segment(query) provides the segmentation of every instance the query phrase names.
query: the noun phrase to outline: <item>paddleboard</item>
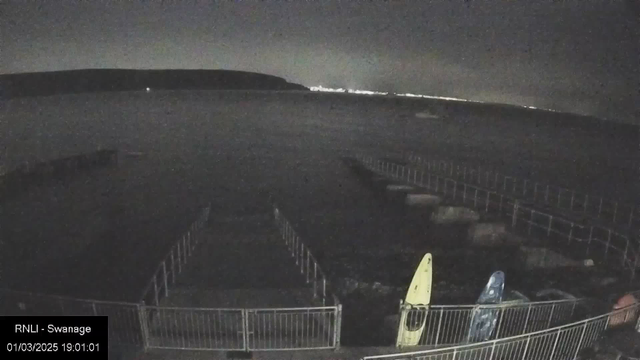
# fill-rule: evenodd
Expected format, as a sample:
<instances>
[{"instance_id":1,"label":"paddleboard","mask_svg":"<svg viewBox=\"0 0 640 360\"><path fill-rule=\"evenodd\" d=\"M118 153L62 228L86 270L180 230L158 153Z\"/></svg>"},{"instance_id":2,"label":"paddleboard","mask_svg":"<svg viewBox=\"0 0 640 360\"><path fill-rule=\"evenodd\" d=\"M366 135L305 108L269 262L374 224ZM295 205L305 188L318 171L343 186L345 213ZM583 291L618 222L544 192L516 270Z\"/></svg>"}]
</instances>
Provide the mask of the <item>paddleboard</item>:
<instances>
[{"instance_id":1,"label":"paddleboard","mask_svg":"<svg viewBox=\"0 0 640 360\"><path fill-rule=\"evenodd\" d=\"M480 306L475 308L472 315L467 342L472 343L484 341L488 340L495 328L498 315L498 308L488 308ZM490 305L501 304L504 290L505 276L502 271L495 271L492 275L481 293L477 301L477 305Z\"/></svg>"},{"instance_id":2,"label":"paddleboard","mask_svg":"<svg viewBox=\"0 0 640 360\"><path fill-rule=\"evenodd\" d=\"M429 305L431 300L432 280L432 255L428 253L423 257L414 274L405 298L404 305L409 309L414 305ZM410 311L402 311L398 329L397 346L414 346L418 345L426 324L426 312L422 310Z\"/></svg>"}]
</instances>

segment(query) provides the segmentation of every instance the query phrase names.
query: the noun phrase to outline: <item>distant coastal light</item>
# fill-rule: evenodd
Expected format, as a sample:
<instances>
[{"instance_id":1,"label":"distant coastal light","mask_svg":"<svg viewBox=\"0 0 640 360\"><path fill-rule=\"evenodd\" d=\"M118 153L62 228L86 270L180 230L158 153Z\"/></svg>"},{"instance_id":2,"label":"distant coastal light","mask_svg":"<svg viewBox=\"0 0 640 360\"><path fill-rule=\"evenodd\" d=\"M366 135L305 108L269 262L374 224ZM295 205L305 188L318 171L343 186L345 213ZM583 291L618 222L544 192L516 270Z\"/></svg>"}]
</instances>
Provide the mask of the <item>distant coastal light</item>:
<instances>
[{"instance_id":1,"label":"distant coastal light","mask_svg":"<svg viewBox=\"0 0 640 360\"><path fill-rule=\"evenodd\" d=\"M150 92L151 89L148 87L146 89L147 92Z\"/></svg>"},{"instance_id":2,"label":"distant coastal light","mask_svg":"<svg viewBox=\"0 0 640 360\"><path fill-rule=\"evenodd\" d=\"M371 95L386 95L432 99L476 103L486 103L488 102L475 100L438 96L433 96L408 93L391 93L375 91L354 89L334 88L325 87L321 85L309 87L311 91L322 92L332 92L349 93ZM548 111L555 112L560 112L560 111L551 109L531 106L514 104L511 105L529 109Z\"/></svg>"}]
</instances>

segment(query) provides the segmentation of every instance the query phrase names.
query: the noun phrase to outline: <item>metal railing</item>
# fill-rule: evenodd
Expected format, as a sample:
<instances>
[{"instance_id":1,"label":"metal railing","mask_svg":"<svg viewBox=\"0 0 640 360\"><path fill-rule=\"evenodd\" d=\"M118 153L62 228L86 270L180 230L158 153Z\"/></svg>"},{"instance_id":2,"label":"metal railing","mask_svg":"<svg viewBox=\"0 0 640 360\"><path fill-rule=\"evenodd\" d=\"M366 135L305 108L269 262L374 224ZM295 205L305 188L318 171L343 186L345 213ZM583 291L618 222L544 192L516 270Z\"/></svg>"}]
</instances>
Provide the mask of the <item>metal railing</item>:
<instances>
[{"instance_id":1,"label":"metal railing","mask_svg":"<svg viewBox=\"0 0 640 360\"><path fill-rule=\"evenodd\" d=\"M187 263L188 259L192 254L195 248L200 241L200 231L206 223L209 217L210 209L209 204L201 213L194 223L192 223L188 231L180 238L161 262L152 276L148 284L144 289L140 300L145 304L152 304L158 307L161 298L169 296L169 284L175 284L177 275L181 273Z\"/></svg>"},{"instance_id":2,"label":"metal railing","mask_svg":"<svg viewBox=\"0 0 640 360\"><path fill-rule=\"evenodd\" d=\"M495 310L497 319L495 329L491 335L491 339L496 339L514 336L541 330L568 323L573 320L574 312L577 306L585 305L587 299L570 299L568 300L560 300L509 304L487 305L420 305L400 304L400 314L399 319L406 319L406 325L399 327L396 345L400 347L400 340L404 337L403 333L408 326L415 327L424 325L423 335L417 345L422 346L426 345L435 346L458 344L469 342L470 330L474 315L483 310Z\"/></svg>"},{"instance_id":3,"label":"metal railing","mask_svg":"<svg viewBox=\"0 0 640 360\"><path fill-rule=\"evenodd\" d=\"M444 195L449 200L460 201L463 205L470 206L487 214L509 219L512 231L519 233L525 233L534 238L539 237L553 242L555 246L567 247L572 254L579 255L574 252L584 252L579 256L590 256L603 263L615 264L629 270L631 279L635 278L635 271L640 265L636 244L630 240L628 236L619 233L611 229L593 225L585 225L556 215L548 214L537 209L521 205L520 200L510 196L494 191L430 173L421 168L420 170L367 156L357 155L358 160L371 170L387 177L425 188L433 192Z\"/></svg>"},{"instance_id":4,"label":"metal railing","mask_svg":"<svg viewBox=\"0 0 640 360\"><path fill-rule=\"evenodd\" d=\"M141 304L92 300L85 300L53 295L46 295L6 289L0 289L0 315L7 316L17 315L38 316L108 316L109 330L109 338L111 343L137 346L141 348L145 346L145 339L141 330L143 308Z\"/></svg>"},{"instance_id":5,"label":"metal railing","mask_svg":"<svg viewBox=\"0 0 640 360\"><path fill-rule=\"evenodd\" d=\"M335 294L329 292L327 288L327 278L317 261L309 249L297 234L289 222L282 214L278 207L274 204L273 208L275 221L278 227L282 237L285 241L285 243L301 273L306 278L306 283L311 285L314 299L318 298L324 307L328 304L339 305L340 303Z\"/></svg>"},{"instance_id":6,"label":"metal railing","mask_svg":"<svg viewBox=\"0 0 640 360\"><path fill-rule=\"evenodd\" d=\"M479 167L455 164L451 161L428 159L410 152L407 157L409 162L426 167L429 172L436 172L469 183L496 190L508 195L521 198L534 203L542 204L564 210L589 216L611 224L615 227L627 228L636 234L640 234L640 206L621 202L580 192L575 190L547 184L528 179L524 179L506 175Z\"/></svg>"},{"instance_id":7,"label":"metal railing","mask_svg":"<svg viewBox=\"0 0 640 360\"><path fill-rule=\"evenodd\" d=\"M533 360L572 360L576 358L581 350L592 346L606 330L616 327L635 322L640 310L640 303L605 314L573 323L521 335L478 343L420 351L371 356L362 357L362 360L384 359L393 360L446 360L479 359L492 360L496 359Z\"/></svg>"}]
</instances>

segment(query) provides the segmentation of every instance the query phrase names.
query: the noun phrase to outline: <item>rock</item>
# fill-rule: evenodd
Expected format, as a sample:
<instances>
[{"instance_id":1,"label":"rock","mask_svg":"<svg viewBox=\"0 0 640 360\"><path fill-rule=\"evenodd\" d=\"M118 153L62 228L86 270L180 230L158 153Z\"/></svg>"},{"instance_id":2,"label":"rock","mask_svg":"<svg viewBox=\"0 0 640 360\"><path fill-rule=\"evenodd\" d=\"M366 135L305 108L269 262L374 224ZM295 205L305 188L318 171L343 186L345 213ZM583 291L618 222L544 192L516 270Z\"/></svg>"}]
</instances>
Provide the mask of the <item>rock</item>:
<instances>
[{"instance_id":1,"label":"rock","mask_svg":"<svg viewBox=\"0 0 640 360\"><path fill-rule=\"evenodd\" d=\"M386 186L386 189L389 191L410 191L414 190L414 187L408 185L396 184L390 184Z\"/></svg>"},{"instance_id":2,"label":"rock","mask_svg":"<svg viewBox=\"0 0 640 360\"><path fill-rule=\"evenodd\" d=\"M505 223L476 223L469 227L468 236L471 244L481 246L500 246L505 244L510 238L507 235Z\"/></svg>"},{"instance_id":3,"label":"rock","mask_svg":"<svg viewBox=\"0 0 640 360\"><path fill-rule=\"evenodd\" d=\"M440 206L435 210L431 216L431 221L437 224L471 223L476 222L480 219L480 215L475 211L469 208L464 207L444 206Z\"/></svg>"},{"instance_id":4,"label":"rock","mask_svg":"<svg viewBox=\"0 0 640 360\"><path fill-rule=\"evenodd\" d=\"M442 198L438 196L427 194L407 194L405 200L405 204L408 206L433 207L438 206L442 202Z\"/></svg>"}]
</instances>

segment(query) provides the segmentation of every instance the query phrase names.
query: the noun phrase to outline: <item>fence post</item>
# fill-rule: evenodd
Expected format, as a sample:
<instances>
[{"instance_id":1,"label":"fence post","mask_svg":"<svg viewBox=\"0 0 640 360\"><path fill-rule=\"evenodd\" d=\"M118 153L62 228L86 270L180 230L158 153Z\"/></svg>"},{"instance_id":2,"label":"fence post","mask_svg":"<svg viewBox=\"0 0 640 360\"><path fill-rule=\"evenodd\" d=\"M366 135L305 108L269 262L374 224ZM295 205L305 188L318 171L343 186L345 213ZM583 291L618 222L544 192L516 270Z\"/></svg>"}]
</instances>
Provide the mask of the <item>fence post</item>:
<instances>
[{"instance_id":1,"label":"fence post","mask_svg":"<svg viewBox=\"0 0 640 360\"><path fill-rule=\"evenodd\" d=\"M517 178L513 178L513 185L512 194L516 195L517 185L517 180L518 180Z\"/></svg>"},{"instance_id":2,"label":"fence post","mask_svg":"<svg viewBox=\"0 0 640 360\"><path fill-rule=\"evenodd\" d=\"M539 183L535 182L534 187L534 192L533 199L535 203L537 200L538 184Z\"/></svg>"},{"instance_id":3,"label":"fence post","mask_svg":"<svg viewBox=\"0 0 640 360\"><path fill-rule=\"evenodd\" d=\"M148 322L146 314L146 308L143 300L141 304L136 305L138 314L140 328L141 330L141 335L144 349L146 352L149 348L149 338L150 338L149 334L148 325L147 327Z\"/></svg>"},{"instance_id":4,"label":"fence post","mask_svg":"<svg viewBox=\"0 0 640 360\"><path fill-rule=\"evenodd\" d=\"M439 336L441 329L443 317L444 310L440 309L440 316L439 318L437 332L436 331L435 345L438 345L439 340Z\"/></svg>"},{"instance_id":5,"label":"fence post","mask_svg":"<svg viewBox=\"0 0 640 360\"><path fill-rule=\"evenodd\" d=\"M340 345L341 322L342 314L342 304L337 304L335 312L335 316L334 341L334 347L336 350L339 349Z\"/></svg>"},{"instance_id":6,"label":"fence post","mask_svg":"<svg viewBox=\"0 0 640 360\"><path fill-rule=\"evenodd\" d=\"M167 275L166 264L164 260L162 263L162 264L164 279L165 297L167 297L169 296L168 289L168 284Z\"/></svg>"},{"instance_id":7,"label":"fence post","mask_svg":"<svg viewBox=\"0 0 640 360\"><path fill-rule=\"evenodd\" d=\"M488 190L487 192L485 208L485 212L487 212L488 214L489 210L490 197L490 193Z\"/></svg>"},{"instance_id":8,"label":"fence post","mask_svg":"<svg viewBox=\"0 0 640 360\"><path fill-rule=\"evenodd\" d=\"M94 303L92 300L91 304L92 302L92 307L94 316L97 316L98 315L97 312L95 301Z\"/></svg>"},{"instance_id":9,"label":"fence post","mask_svg":"<svg viewBox=\"0 0 640 360\"><path fill-rule=\"evenodd\" d=\"M492 360L493 358L494 353L495 351L495 347L496 345L495 340L492 344L490 356L489 355L489 360Z\"/></svg>"},{"instance_id":10,"label":"fence post","mask_svg":"<svg viewBox=\"0 0 640 360\"><path fill-rule=\"evenodd\" d=\"M515 229L517 221L517 215L519 204L518 200L515 200L513 207L512 222L512 228Z\"/></svg>"},{"instance_id":11,"label":"fence post","mask_svg":"<svg viewBox=\"0 0 640 360\"><path fill-rule=\"evenodd\" d=\"M553 217L552 214L549 218L549 223L547 232L547 236L549 237L551 233Z\"/></svg>"},{"instance_id":12,"label":"fence post","mask_svg":"<svg viewBox=\"0 0 640 360\"><path fill-rule=\"evenodd\" d=\"M421 186L424 186L424 172L425 171L421 170L421 174L420 183Z\"/></svg>"},{"instance_id":13,"label":"fence post","mask_svg":"<svg viewBox=\"0 0 640 360\"><path fill-rule=\"evenodd\" d=\"M493 188L496 189L497 187L498 177L498 173L495 173L494 176L494 183ZM487 173L489 173L488 171Z\"/></svg>"},{"instance_id":14,"label":"fence post","mask_svg":"<svg viewBox=\"0 0 640 360\"><path fill-rule=\"evenodd\" d=\"M548 323L546 329L547 327L547 329L551 327L552 318L554 313L555 308L555 304L556 303L552 304L551 312L550 313Z\"/></svg>"}]
</instances>

